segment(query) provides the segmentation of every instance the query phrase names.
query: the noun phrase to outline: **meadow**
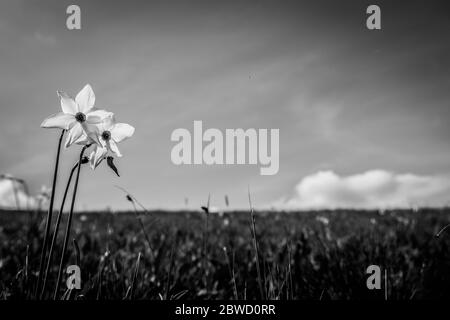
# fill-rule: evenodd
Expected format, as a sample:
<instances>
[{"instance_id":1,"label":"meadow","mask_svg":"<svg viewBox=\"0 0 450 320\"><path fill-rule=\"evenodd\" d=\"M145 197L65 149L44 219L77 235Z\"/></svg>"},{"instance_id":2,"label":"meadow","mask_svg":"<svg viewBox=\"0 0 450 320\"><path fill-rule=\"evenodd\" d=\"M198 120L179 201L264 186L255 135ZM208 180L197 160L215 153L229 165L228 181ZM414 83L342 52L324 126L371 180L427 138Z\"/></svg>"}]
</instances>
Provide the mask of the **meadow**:
<instances>
[{"instance_id":1,"label":"meadow","mask_svg":"<svg viewBox=\"0 0 450 320\"><path fill-rule=\"evenodd\" d=\"M422 209L416 210L361 211L347 210L305 212L254 212L258 259L255 253L251 216L248 211L208 214L207 233L205 231L206 213L201 211L167 212L163 211L97 212L78 213L74 215L70 244L67 253L67 263L80 265L82 286L80 290L66 290L65 279L58 293L58 298L95 300L116 299L149 299L153 300L176 299L276 299L290 300L363 299L384 299L384 290L368 290L366 286L366 267L375 264L388 271L388 299L398 300L450 298L450 230L435 235L450 222L450 209ZM34 299L34 289L36 282L46 213L40 212L0 211L0 299ZM59 239L50 271L47 289L43 298L51 299L57 277L61 240Z\"/></svg>"}]
</instances>

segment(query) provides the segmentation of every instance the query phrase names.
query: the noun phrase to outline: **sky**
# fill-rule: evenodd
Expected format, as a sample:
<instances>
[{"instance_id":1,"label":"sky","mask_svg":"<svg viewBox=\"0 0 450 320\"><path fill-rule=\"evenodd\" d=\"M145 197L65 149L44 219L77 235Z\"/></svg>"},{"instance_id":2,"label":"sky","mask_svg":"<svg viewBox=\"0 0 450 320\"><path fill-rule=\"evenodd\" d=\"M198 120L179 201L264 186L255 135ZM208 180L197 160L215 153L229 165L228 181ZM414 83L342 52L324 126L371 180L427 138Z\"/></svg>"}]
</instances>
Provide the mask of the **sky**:
<instances>
[{"instance_id":1,"label":"sky","mask_svg":"<svg viewBox=\"0 0 450 320\"><path fill-rule=\"evenodd\" d=\"M368 1L113 1L6 1L0 2L0 173L25 179L33 195L50 185L59 130L40 128L41 121L60 110L57 89L74 96L89 82L96 94L96 106L114 112L118 121L132 124L136 129L134 136L119 145L124 157L115 160L122 177L117 177L104 165L93 171L87 167L82 168L77 204L77 210L126 209L130 206L117 186L125 188L149 208L185 208L196 208L206 203L209 193L213 206L222 207L227 194L232 208L246 208L249 185L255 207L299 208L445 205L450 203L450 128L450 81L449 4L441 1L375 1L381 8L381 30L367 30L366 25ZM263 128L280 130L280 167L277 175L261 176L258 165L174 165L171 160L171 133L178 128L193 130L193 120L202 120L205 129ZM61 196L70 169L77 159L81 147L73 146L62 153L57 196ZM66 9L72 3L81 7L81 30L68 30ZM10 181L0 183L0 206L14 206L14 192Z\"/></svg>"}]
</instances>

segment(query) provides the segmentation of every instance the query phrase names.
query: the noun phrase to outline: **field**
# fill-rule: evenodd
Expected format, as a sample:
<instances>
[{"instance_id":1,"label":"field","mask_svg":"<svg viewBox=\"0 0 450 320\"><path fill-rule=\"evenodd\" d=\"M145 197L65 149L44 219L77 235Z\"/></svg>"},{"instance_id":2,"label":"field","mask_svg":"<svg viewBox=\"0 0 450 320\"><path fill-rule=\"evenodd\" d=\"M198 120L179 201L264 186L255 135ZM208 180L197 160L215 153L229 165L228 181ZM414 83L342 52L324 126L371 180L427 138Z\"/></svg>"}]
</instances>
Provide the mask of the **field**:
<instances>
[{"instance_id":1,"label":"field","mask_svg":"<svg viewBox=\"0 0 450 320\"><path fill-rule=\"evenodd\" d=\"M208 232L204 232L206 214L202 212L98 212L75 214L66 264L80 264L82 285L80 290L66 292L65 275L58 295L67 299L260 299L261 295L268 299L385 299L384 284L382 290L368 290L366 268L374 264L387 271L388 299L396 300L450 298L450 234L445 231L437 238L437 233L450 222L450 209L423 209L419 210L293 212L255 212L257 241L260 266L260 287L249 212L226 212L221 215L209 213ZM0 216L0 299L32 299L37 276L45 217L44 213L24 213L1 211ZM59 244L53 262L45 297L51 299L55 284L61 249ZM145 232L141 228L137 215L142 219ZM63 219L60 238L66 225Z\"/></svg>"}]
</instances>

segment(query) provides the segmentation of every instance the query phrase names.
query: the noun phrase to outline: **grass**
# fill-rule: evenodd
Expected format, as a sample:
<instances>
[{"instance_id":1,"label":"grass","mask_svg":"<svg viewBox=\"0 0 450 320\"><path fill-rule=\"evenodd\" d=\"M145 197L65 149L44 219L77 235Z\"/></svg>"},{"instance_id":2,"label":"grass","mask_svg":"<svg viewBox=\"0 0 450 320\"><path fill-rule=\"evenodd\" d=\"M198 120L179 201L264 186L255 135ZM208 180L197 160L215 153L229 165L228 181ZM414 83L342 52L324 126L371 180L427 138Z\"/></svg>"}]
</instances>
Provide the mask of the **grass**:
<instances>
[{"instance_id":1,"label":"grass","mask_svg":"<svg viewBox=\"0 0 450 320\"><path fill-rule=\"evenodd\" d=\"M253 212L256 223L254 235L248 212L228 212L221 215L209 213L208 263L204 265L204 212L178 212L148 211L139 213L142 224L136 222L136 211L118 213L100 212L73 215L71 238L75 239L67 251L67 265L78 263L81 268L82 288L69 293L65 287L65 272L57 297L68 299L233 299L259 299L261 286L268 299L384 299L384 290L367 290L365 269L374 263L389 271L388 287L389 299L397 300L450 298L450 232L441 230L450 223L450 209L423 209L416 211L409 210L379 211L330 211L291 213L279 212ZM41 212L30 221L28 213L0 211L0 299L31 299L36 287L42 236L45 226L45 213ZM58 266L55 262L49 269L47 297L51 295L57 279ZM204 290L205 265L208 273L208 290ZM57 241L55 250L61 252L62 238ZM255 235L257 235L258 260L255 255ZM63 214L62 223L67 223L67 214ZM257 270L257 259L260 264L260 279Z\"/></svg>"}]
</instances>

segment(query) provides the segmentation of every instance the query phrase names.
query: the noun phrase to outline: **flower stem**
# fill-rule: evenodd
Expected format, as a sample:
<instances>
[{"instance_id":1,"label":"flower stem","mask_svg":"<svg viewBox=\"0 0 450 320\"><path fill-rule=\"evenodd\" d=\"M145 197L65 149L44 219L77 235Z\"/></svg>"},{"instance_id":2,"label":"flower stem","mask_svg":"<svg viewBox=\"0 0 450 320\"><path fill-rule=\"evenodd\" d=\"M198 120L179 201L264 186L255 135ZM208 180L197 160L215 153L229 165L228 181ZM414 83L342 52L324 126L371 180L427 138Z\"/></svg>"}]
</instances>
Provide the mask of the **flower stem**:
<instances>
[{"instance_id":1,"label":"flower stem","mask_svg":"<svg viewBox=\"0 0 450 320\"><path fill-rule=\"evenodd\" d=\"M78 166L78 163L73 166L73 167L70 174L63 197L62 201L55 225L55 227L52 240L50 247L49 255L46 268L44 275L42 289L40 295L40 299L42 299L45 292L49 271L53 255L54 248L58 234L60 224L64 208L67 195L71 182L74 173Z\"/></svg>"},{"instance_id":2,"label":"flower stem","mask_svg":"<svg viewBox=\"0 0 450 320\"><path fill-rule=\"evenodd\" d=\"M74 186L72 198L71 206L67 223L66 228L63 246L60 262L58 274L57 281L54 293L53 299L56 300L60 285L61 281L62 271L69 237L70 233L72 219L73 215L73 211L76 198L77 191L79 179L80 171L82 163L82 159L87 146L85 146L81 149L79 160L77 166L77 173Z\"/></svg>"},{"instance_id":3,"label":"flower stem","mask_svg":"<svg viewBox=\"0 0 450 320\"><path fill-rule=\"evenodd\" d=\"M52 185L51 196L47 215L46 222L44 238L41 254L39 271L36 289L35 296L38 297L39 290L41 285L47 248L48 239L50 231L50 228L52 217L53 208L56 185L58 171L59 161L61 146L62 139L66 130L62 130L61 133L58 144L57 152Z\"/></svg>"}]
</instances>

